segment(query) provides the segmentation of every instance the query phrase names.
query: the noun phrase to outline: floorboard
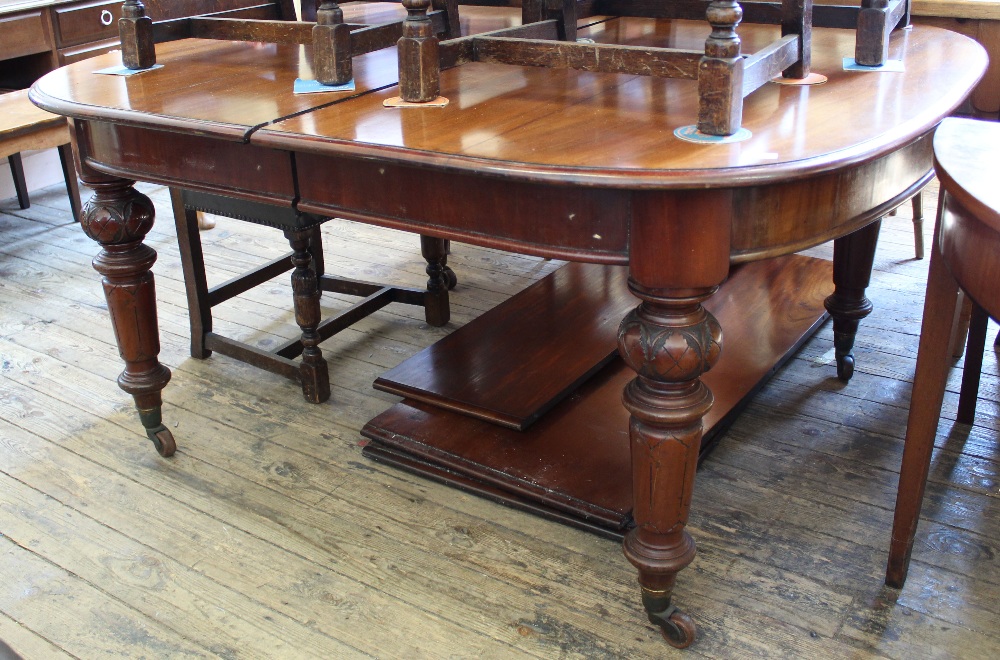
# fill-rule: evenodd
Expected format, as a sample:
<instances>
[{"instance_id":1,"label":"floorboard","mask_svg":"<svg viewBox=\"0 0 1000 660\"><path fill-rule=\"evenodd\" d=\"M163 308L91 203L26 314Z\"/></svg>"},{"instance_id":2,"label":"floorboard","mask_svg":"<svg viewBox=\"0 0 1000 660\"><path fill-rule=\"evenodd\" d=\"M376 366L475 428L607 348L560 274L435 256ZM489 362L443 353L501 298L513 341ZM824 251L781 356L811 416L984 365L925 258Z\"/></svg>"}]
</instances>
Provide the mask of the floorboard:
<instances>
[{"instance_id":1,"label":"floorboard","mask_svg":"<svg viewBox=\"0 0 1000 660\"><path fill-rule=\"evenodd\" d=\"M395 304L321 345L332 366L333 395L327 404L308 405L295 384L222 356L190 358L186 301L167 190L145 186L162 215L147 241L155 250L163 362L174 372L165 394L164 415L180 446L173 460L159 459L141 431L131 402L115 384L121 368L97 275L89 264L97 248L68 218L68 201L59 185L34 193L29 210L0 200L0 570L0 638L25 658L81 657L498 658L824 657L831 658L996 657L1000 654L1000 469L997 353L988 345L975 425L955 423L961 360L950 377L915 554L905 589L885 589L882 579L920 322L927 262L914 259L910 204L884 221L870 295L876 307L857 337L855 378L846 386L834 377L832 331L828 323L756 398L700 469L690 525L700 553L678 583L677 598L698 620L701 638L685 653L669 650L641 613L633 571L616 544L367 461L361 457L359 427L398 400L370 388L376 376L559 267L559 262L454 244L449 261L459 277L449 326L430 329L418 309ZM334 220L324 226L327 272L420 288L426 278L415 235ZM297 335L287 274L215 310L217 330L265 348ZM202 236L212 285L289 251L276 230L222 219ZM937 188L932 184L924 199L928 247ZM323 294L324 311L333 312L349 303L346 297ZM832 247L823 244L807 252L829 260Z\"/></svg>"}]
</instances>

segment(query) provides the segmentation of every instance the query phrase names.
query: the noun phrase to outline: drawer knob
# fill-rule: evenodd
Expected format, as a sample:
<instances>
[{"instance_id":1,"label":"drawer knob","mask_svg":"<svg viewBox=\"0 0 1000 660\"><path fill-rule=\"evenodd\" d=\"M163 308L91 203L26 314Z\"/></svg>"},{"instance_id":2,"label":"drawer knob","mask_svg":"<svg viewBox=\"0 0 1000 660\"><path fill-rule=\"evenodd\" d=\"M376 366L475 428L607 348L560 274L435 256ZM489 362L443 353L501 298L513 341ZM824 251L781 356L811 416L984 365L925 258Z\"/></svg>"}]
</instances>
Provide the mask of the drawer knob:
<instances>
[{"instance_id":1,"label":"drawer knob","mask_svg":"<svg viewBox=\"0 0 1000 660\"><path fill-rule=\"evenodd\" d=\"M103 26L110 26L114 19L113 14L108 10L106 9L101 11L100 20Z\"/></svg>"}]
</instances>

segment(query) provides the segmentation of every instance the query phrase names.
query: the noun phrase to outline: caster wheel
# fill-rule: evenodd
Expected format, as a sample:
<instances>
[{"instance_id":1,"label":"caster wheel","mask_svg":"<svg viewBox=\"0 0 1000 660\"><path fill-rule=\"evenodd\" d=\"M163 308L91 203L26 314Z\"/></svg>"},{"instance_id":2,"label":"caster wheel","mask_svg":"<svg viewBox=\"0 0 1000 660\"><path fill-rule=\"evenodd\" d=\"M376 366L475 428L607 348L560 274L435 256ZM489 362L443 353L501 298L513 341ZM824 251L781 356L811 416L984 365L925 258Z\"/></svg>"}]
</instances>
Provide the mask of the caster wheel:
<instances>
[{"instance_id":1,"label":"caster wheel","mask_svg":"<svg viewBox=\"0 0 1000 660\"><path fill-rule=\"evenodd\" d=\"M675 611L670 616L661 626L661 633L668 644L675 648L680 649L686 648L692 644L696 635L696 626L692 618L686 613L679 611Z\"/></svg>"},{"instance_id":2,"label":"caster wheel","mask_svg":"<svg viewBox=\"0 0 1000 660\"><path fill-rule=\"evenodd\" d=\"M848 381L852 378L854 371L854 355L848 354L837 360L837 372L838 378L844 381Z\"/></svg>"},{"instance_id":3,"label":"caster wheel","mask_svg":"<svg viewBox=\"0 0 1000 660\"><path fill-rule=\"evenodd\" d=\"M458 280L456 275L453 270L449 267L445 266L444 271L445 276L448 290L453 290L457 286Z\"/></svg>"},{"instance_id":4,"label":"caster wheel","mask_svg":"<svg viewBox=\"0 0 1000 660\"><path fill-rule=\"evenodd\" d=\"M165 428L161 428L161 430L155 431L149 431L148 434L156 449L159 454L164 457L170 457L175 453L176 449L175 441L170 431Z\"/></svg>"}]
</instances>

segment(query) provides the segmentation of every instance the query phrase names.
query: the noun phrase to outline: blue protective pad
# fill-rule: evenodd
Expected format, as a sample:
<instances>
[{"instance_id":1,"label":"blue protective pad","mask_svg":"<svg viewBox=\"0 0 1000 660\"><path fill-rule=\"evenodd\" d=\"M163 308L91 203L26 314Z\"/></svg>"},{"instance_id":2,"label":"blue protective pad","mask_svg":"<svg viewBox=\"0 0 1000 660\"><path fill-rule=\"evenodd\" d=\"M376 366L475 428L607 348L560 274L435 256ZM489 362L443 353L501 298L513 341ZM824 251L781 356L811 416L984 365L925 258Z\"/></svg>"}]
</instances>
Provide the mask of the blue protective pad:
<instances>
[{"instance_id":1,"label":"blue protective pad","mask_svg":"<svg viewBox=\"0 0 1000 660\"><path fill-rule=\"evenodd\" d=\"M130 69L122 65L114 66L92 72L98 74L112 75L125 76L129 76L142 73L163 67L165 65L159 64L155 64L150 67L145 69Z\"/></svg>"},{"instance_id":2,"label":"blue protective pad","mask_svg":"<svg viewBox=\"0 0 1000 660\"><path fill-rule=\"evenodd\" d=\"M302 94L328 92L332 92L355 91L355 81L353 78L345 84L339 85L324 85L315 80L308 80L297 78L294 83L293 88L293 93L298 94Z\"/></svg>"},{"instance_id":3,"label":"blue protective pad","mask_svg":"<svg viewBox=\"0 0 1000 660\"><path fill-rule=\"evenodd\" d=\"M845 57L843 60L843 70L848 71L885 72L904 72L904 65L902 60L887 60L883 65L877 66L867 66L857 64L855 59Z\"/></svg>"},{"instance_id":4,"label":"blue protective pad","mask_svg":"<svg viewBox=\"0 0 1000 660\"><path fill-rule=\"evenodd\" d=\"M706 144L725 144L739 142L749 139L752 135L751 131L745 128L740 128L737 132L732 135L726 136L718 136L705 134L698 131L696 125L690 125L677 128L674 132L675 137L682 140L695 143Z\"/></svg>"}]
</instances>

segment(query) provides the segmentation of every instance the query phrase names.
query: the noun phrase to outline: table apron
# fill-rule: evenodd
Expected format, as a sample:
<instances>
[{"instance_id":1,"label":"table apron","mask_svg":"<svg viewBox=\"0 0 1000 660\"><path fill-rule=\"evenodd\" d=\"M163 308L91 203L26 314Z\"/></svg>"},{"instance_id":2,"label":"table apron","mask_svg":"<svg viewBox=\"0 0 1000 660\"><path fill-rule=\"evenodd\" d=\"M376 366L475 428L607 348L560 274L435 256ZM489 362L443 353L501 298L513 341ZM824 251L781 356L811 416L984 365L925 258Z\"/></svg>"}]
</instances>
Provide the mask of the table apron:
<instances>
[{"instance_id":1,"label":"table apron","mask_svg":"<svg viewBox=\"0 0 1000 660\"><path fill-rule=\"evenodd\" d=\"M634 191L502 179L471 173L438 170L372 159L290 152L204 136L102 122L75 120L77 144L83 162L99 171L132 179L235 196L311 212L527 254L585 262L626 265L630 258L630 231L635 210ZM852 167L788 182L741 186L717 190L732 200L721 213L728 213L732 228L729 250L731 262L745 262L795 252L852 232L877 219L918 190L927 181L932 170L931 134L927 133L901 149ZM663 222L685 222L685 199L701 196L682 189L659 192L675 200Z\"/></svg>"},{"instance_id":2,"label":"table apron","mask_svg":"<svg viewBox=\"0 0 1000 660\"><path fill-rule=\"evenodd\" d=\"M929 180L933 168L931 131L902 148L880 157L854 166L796 181L739 188L735 189L731 261L744 262L795 252L852 233L884 215L918 191Z\"/></svg>"},{"instance_id":3,"label":"table apron","mask_svg":"<svg viewBox=\"0 0 1000 660\"><path fill-rule=\"evenodd\" d=\"M285 206L292 206L296 199L294 171L291 156L285 152L222 139L102 122L75 120L77 144L81 160L98 171L131 179L227 195Z\"/></svg>"},{"instance_id":4,"label":"table apron","mask_svg":"<svg viewBox=\"0 0 1000 660\"><path fill-rule=\"evenodd\" d=\"M471 173L437 170L383 161L300 153L296 154L301 210L459 240L515 252L594 263L627 264L630 191L505 180Z\"/></svg>"}]
</instances>

